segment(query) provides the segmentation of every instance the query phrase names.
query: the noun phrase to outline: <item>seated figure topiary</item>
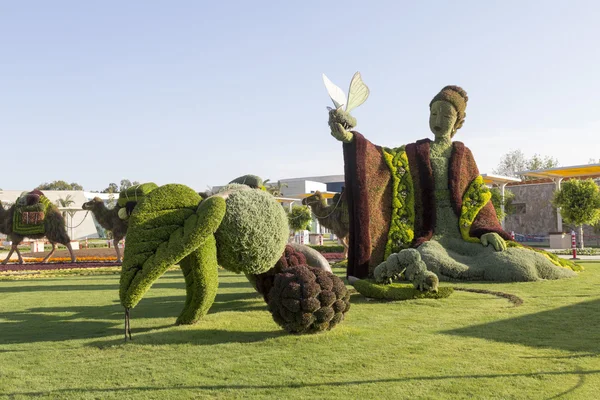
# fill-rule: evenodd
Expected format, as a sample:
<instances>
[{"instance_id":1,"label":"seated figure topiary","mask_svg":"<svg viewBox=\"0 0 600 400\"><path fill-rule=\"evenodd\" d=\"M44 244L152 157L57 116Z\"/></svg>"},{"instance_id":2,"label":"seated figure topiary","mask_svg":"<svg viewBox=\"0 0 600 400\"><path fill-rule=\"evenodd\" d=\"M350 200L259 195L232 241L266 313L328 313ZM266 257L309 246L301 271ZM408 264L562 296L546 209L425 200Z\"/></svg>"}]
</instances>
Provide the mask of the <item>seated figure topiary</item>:
<instances>
[{"instance_id":1,"label":"seated figure topiary","mask_svg":"<svg viewBox=\"0 0 600 400\"><path fill-rule=\"evenodd\" d=\"M440 280L530 281L573 277L578 266L565 260L559 260L544 252L527 249L511 240L510 235L502 230L490 201L491 193L482 180L471 151L461 142L452 142L452 138L463 125L468 97L464 90L456 86L445 86L430 102L429 126L435 137L434 141L427 139L396 148L376 146L352 129L357 121L339 106L331 110L329 116L330 133L343 143L345 166L345 187L350 219L350 232L348 276L363 279L375 276L384 281L398 273L394 268L388 272L387 261L395 262L392 255L410 247L417 250L428 270L436 274ZM414 277L422 282L417 286L424 288L436 286L434 281L419 273L420 267ZM376 271L384 260L386 264Z\"/></svg>"},{"instance_id":2,"label":"seated figure topiary","mask_svg":"<svg viewBox=\"0 0 600 400\"><path fill-rule=\"evenodd\" d=\"M331 273L320 269L307 266L294 266L283 270L276 275L269 296L268 306L275 321L287 331L291 333L313 333L332 329L343 320L345 314L350 308L350 295L342 280Z\"/></svg>"},{"instance_id":3,"label":"seated figure topiary","mask_svg":"<svg viewBox=\"0 0 600 400\"><path fill-rule=\"evenodd\" d=\"M187 296L184 308L176 324L193 324L207 313L215 298L218 284L218 265L231 271L258 274L269 270L281 256L288 238L288 228L285 212L273 197L264 191L251 189L245 185L231 184L225 190L203 200L197 192L183 185L171 184L154 189L138 203L131 215L121 275L120 292L121 304L126 308L126 330L129 330L129 310L135 307L152 284L172 265L179 264L185 276Z\"/></svg>"}]
</instances>

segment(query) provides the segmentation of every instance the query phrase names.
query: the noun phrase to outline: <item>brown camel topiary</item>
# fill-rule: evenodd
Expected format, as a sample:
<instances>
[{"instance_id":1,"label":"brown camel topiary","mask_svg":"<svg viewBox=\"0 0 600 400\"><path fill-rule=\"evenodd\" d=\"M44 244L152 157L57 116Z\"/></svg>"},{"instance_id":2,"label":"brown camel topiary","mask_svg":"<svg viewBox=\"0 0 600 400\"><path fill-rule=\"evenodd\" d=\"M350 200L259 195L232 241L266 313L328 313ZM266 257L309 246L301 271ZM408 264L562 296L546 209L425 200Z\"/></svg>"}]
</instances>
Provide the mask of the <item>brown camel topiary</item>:
<instances>
[{"instance_id":1,"label":"brown camel topiary","mask_svg":"<svg viewBox=\"0 0 600 400\"><path fill-rule=\"evenodd\" d=\"M318 190L314 194L302 200L302 204L311 207L313 213L316 217L321 225L331 230L340 240L344 248L344 257L347 258L348 250L349 216L345 198L345 193L336 194L333 199L333 204L327 205L326 200Z\"/></svg>"},{"instance_id":2,"label":"brown camel topiary","mask_svg":"<svg viewBox=\"0 0 600 400\"><path fill-rule=\"evenodd\" d=\"M111 209L107 208L103 200L96 196L94 199L83 204L82 207L85 210L91 211L100 225L105 229L112 232L114 247L117 254L117 262L121 262L122 258L118 244L126 235L128 227L128 219L124 220L118 217L118 207Z\"/></svg>"},{"instance_id":3,"label":"brown camel topiary","mask_svg":"<svg viewBox=\"0 0 600 400\"><path fill-rule=\"evenodd\" d=\"M40 239L46 237L52 245L52 249L48 255L42 260L45 264L54 253L56 249L56 242L66 246L70 253L72 262L76 262L76 258L71 247L70 240L66 230L65 221L58 208L54 205L50 204L45 212L44 223L44 233L36 233L28 234L27 237L33 239ZM0 205L0 233L6 234L12 242L11 250L2 264L7 264L14 251L18 256L20 265L24 263L23 259L17 247L23 240L25 236L17 233L13 231L13 225L14 215L18 206L14 204L7 209Z\"/></svg>"}]
</instances>

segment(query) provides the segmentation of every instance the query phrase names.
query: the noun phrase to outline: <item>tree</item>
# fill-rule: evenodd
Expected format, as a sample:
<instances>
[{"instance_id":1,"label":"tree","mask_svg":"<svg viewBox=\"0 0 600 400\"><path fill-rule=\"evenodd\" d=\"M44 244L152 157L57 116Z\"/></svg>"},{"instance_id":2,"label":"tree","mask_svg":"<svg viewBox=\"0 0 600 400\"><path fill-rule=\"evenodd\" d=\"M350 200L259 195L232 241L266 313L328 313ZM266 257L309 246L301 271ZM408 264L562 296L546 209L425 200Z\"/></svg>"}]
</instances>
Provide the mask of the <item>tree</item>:
<instances>
[{"instance_id":1,"label":"tree","mask_svg":"<svg viewBox=\"0 0 600 400\"><path fill-rule=\"evenodd\" d=\"M56 200L56 204L61 207L65 207L66 208L70 206L75 203L72 196L68 194L65 198L60 197L60 198ZM62 214L64 219L67 220L66 215L67 217L67 213L70 217L71 223L71 239L73 235L72 229L73 230L72 224L73 225L72 221L76 211L70 210L68 211L63 211Z\"/></svg>"},{"instance_id":2,"label":"tree","mask_svg":"<svg viewBox=\"0 0 600 400\"><path fill-rule=\"evenodd\" d=\"M594 224L600 220L600 190L593 179L580 180L578 179L572 179L562 183L560 190L556 192L553 201L553 205L560 208L561 214L565 222L579 227L580 248L584 248L583 233L583 224Z\"/></svg>"},{"instance_id":3,"label":"tree","mask_svg":"<svg viewBox=\"0 0 600 400\"><path fill-rule=\"evenodd\" d=\"M559 161L556 159L549 156L542 156L538 154L535 154L528 160L521 150L517 149L509 152L502 156L497 168L492 171L496 174L513 177L519 177L524 180L530 180L536 178L520 176L516 172L527 170L534 170L554 168L559 166Z\"/></svg>"},{"instance_id":4,"label":"tree","mask_svg":"<svg viewBox=\"0 0 600 400\"><path fill-rule=\"evenodd\" d=\"M116 183L110 183L108 187L101 192L102 193L117 193L119 192L119 188Z\"/></svg>"},{"instance_id":5,"label":"tree","mask_svg":"<svg viewBox=\"0 0 600 400\"><path fill-rule=\"evenodd\" d=\"M290 229L294 232L301 231L309 228L312 221L312 215L310 209L306 206L302 206L294 205L289 213L288 211L288 221Z\"/></svg>"},{"instance_id":6,"label":"tree","mask_svg":"<svg viewBox=\"0 0 600 400\"><path fill-rule=\"evenodd\" d=\"M499 221L501 222L508 216L514 213L514 209L513 202L515 195L511 190L505 189L504 202L504 211L502 211L502 197L501 190L496 187L491 189L492 196L491 200L497 215Z\"/></svg>"},{"instance_id":7,"label":"tree","mask_svg":"<svg viewBox=\"0 0 600 400\"><path fill-rule=\"evenodd\" d=\"M83 187L76 183L70 183L70 184L65 181L61 180L57 180L50 183L45 182L39 185L36 189L41 190L75 190L82 191Z\"/></svg>"},{"instance_id":8,"label":"tree","mask_svg":"<svg viewBox=\"0 0 600 400\"><path fill-rule=\"evenodd\" d=\"M283 197L283 194L282 189L288 187L287 183L283 183L279 181L278 180L276 184L270 182L269 178L268 179L264 181L264 185L268 193L269 193L276 197Z\"/></svg>"}]
</instances>

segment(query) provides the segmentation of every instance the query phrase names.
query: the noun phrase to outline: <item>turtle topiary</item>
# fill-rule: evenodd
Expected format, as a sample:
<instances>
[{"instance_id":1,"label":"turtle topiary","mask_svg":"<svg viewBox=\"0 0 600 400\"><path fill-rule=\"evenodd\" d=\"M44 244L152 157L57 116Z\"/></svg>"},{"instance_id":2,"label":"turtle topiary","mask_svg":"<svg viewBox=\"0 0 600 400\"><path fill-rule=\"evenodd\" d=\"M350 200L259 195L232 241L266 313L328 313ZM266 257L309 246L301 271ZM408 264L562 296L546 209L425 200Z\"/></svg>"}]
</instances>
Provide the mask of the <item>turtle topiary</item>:
<instances>
[{"instance_id":1,"label":"turtle topiary","mask_svg":"<svg viewBox=\"0 0 600 400\"><path fill-rule=\"evenodd\" d=\"M344 320L345 313L350 309L350 294L341 279L331 273L315 268L307 266L294 266L283 270L275 276L272 289L270 290L268 306L275 322L291 333L314 333L331 329Z\"/></svg>"}]
</instances>

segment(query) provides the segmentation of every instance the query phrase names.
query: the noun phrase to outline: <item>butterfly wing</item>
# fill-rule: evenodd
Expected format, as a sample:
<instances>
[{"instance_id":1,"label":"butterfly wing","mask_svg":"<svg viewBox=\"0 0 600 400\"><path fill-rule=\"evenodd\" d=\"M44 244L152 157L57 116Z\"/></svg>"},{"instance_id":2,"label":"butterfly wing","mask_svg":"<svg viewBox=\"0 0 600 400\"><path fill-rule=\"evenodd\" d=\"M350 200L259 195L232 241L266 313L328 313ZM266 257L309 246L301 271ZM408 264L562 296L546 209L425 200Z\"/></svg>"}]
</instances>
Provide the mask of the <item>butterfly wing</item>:
<instances>
[{"instance_id":1,"label":"butterfly wing","mask_svg":"<svg viewBox=\"0 0 600 400\"><path fill-rule=\"evenodd\" d=\"M348 102L342 89L329 80L325 74L322 74L323 80L328 93L336 108L339 108Z\"/></svg>"},{"instance_id":2,"label":"butterfly wing","mask_svg":"<svg viewBox=\"0 0 600 400\"><path fill-rule=\"evenodd\" d=\"M346 111L350 112L362 104L366 101L370 93L369 89L363 81L360 72L356 72L351 80L348 97L348 101L346 107Z\"/></svg>"}]
</instances>

